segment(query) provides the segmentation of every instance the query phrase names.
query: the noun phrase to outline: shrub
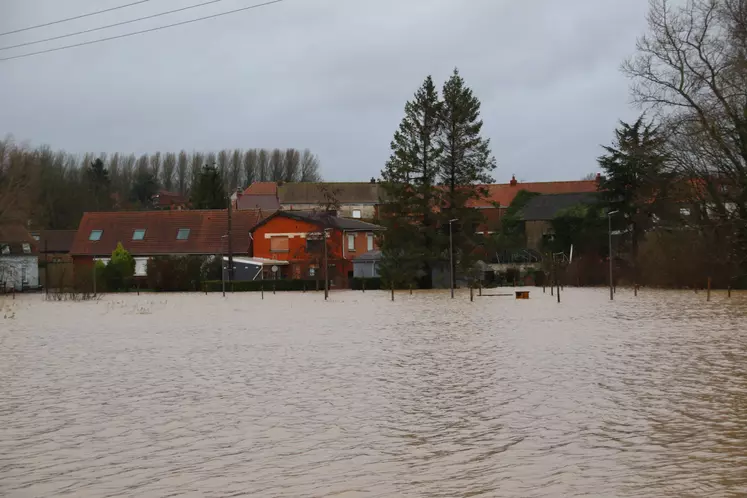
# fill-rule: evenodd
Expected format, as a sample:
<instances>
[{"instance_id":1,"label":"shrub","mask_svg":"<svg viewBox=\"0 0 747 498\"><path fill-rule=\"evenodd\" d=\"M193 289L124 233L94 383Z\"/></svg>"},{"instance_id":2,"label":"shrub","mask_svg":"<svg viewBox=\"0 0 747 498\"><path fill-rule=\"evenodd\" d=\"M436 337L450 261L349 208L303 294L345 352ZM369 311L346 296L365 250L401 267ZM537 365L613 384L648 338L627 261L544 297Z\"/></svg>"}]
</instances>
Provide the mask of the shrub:
<instances>
[{"instance_id":1,"label":"shrub","mask_svg":"<svg viewBox=\"0 0 747 498\"><path fill-rule=\"evenodd\" d=\"M304 290L311 291L316 289L316 281L312 280L257 280L253 281L241 281L225 282L226 291L243 292L259 292L263 286L265 292L274 290L278 291L302 291ZM222 292L222 281L218 280L210 280L203 282L203 290L207 292Z\"/></svg>"},{"instance_id":2,"label":"shrub","mask_svg":"<svg viewBox=\"0 0 747 498\"><path fill-rule=\"evenodd\" d=\"M146 282L150 290L170 292L193 291L199 290L204 277L208 258L200 256L182 256L178 257L166 256L158 256L148 260Z\"/></svg>"},{"instance_id":3,"label":"shrub","mask_svg":"<svg viewBox=\"0 0 747 498\"><path fill-rule=\"evenodd\" d=\"M382 279L378 277L374 278L364 278L356 277L351 280L351 288L354 290L363 290L363 284L365 281L365 290L380 290L382 287Z\"/></svg>"}]
</instances>

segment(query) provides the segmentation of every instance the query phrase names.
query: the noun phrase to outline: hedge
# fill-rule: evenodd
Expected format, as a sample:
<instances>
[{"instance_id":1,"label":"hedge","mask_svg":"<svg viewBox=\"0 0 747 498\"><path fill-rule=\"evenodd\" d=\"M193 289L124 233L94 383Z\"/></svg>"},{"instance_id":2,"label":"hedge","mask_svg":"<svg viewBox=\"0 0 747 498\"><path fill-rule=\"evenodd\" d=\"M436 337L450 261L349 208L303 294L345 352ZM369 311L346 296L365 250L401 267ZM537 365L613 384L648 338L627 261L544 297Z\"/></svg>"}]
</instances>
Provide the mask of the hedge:
<instances>
[{"instance_id":1,"label":"hedge","mask_svg":"<svg viewBox=\"0 0 747 498\"><path fill-rule=\"evenodd\" d=\"M364 278L356 277L351 280L351 288L354 290L363 290L363 284L365 281L365 290L380 290L382 287L382 283L381 278L377 277L373 278Z\"/></svg>"},{"instance_id":2,"label":"hedge","mask_svg":"<svg viewBox=\"0 0 747 498\"><path fill-rule=\"evenodd\" d=\"M310 291L314 291L317 285L315 280L257 280L255 281L225 281L225 288L227 292L259 292L263 287L265 291L301 291L305 290ZM210 292L221 292L223 284L221 280L212 280L203 282L203 291ZM323 290L323 281L319 281L319 288Z\"/></svg>"}]
</instances>

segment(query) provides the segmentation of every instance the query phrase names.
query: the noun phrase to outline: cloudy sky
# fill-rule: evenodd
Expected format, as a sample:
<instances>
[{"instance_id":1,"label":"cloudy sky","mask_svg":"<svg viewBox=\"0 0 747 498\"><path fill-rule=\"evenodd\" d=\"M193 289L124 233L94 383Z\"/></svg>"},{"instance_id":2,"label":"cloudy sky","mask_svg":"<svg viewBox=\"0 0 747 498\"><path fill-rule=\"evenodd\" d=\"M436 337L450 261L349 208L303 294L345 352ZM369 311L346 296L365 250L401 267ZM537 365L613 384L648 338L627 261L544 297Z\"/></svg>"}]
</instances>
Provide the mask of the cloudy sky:
<instances>
[{"instance_id":1,"label":"cloudy sky","mask_svg":"<svg viewBox=\"0 0 747 498\"><path fill-rule=\"evenodd\" d=\"M619 71L620 62L634 51L635 38L644 32L647 0L286 0L278 4L147 34L0 63L0 134L73 152L143 152L264 147L308 148L320 155L323 176L328 180L366 180L378 174L389 155L389 142L402 117L404 104L430 73L440 86L456 66L482 102L483 132L489 138L499 165L493 176L504 183L514 174L525 181L576 179L595 170L601 144L609 142L618 119L634 119L639 111L630 105L627 80ZM15 29L129 3L134 0L0 0L0 33ZM81 20L0 37L1 47L101 26L198 3L205 0L151 0L140 5ZM164 17L48 43L1 51L0 58L139 30L248 6L263 0L222 0L212 5Z\"/></svg>"}]
</instances>

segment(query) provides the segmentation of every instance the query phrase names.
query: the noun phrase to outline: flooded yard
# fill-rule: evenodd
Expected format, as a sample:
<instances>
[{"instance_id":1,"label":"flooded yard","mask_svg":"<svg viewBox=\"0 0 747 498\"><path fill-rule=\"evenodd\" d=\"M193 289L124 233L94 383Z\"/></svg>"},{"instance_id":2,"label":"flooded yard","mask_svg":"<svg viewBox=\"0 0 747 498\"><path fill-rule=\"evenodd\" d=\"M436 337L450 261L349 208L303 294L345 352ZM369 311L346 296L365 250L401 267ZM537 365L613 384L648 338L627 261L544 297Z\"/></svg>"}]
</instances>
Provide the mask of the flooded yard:
<instances>
[{"instance_id":1,"label":"flooded yard","mask_svg":"<svg viewBox=\"0 0 747 498\"><path fill-rule=\"evenodd\" d=\"M333 292L328 303L320 293L214 295L109 295L94 303L45 302L40 294L0 299L0 495L15 497L60 496L96 497L231 496L303 497L630 496L742 496L747 494L747 295L715 294L710 304L702 293L643 290L637 299L622 289L613 303L605 290L565 290L560 304L533 287L528 302L506 297L476 297L473 304L463 290L452 301L445 292L400 293L392 303L387 292Z\"/></svg>"}]
</instances>

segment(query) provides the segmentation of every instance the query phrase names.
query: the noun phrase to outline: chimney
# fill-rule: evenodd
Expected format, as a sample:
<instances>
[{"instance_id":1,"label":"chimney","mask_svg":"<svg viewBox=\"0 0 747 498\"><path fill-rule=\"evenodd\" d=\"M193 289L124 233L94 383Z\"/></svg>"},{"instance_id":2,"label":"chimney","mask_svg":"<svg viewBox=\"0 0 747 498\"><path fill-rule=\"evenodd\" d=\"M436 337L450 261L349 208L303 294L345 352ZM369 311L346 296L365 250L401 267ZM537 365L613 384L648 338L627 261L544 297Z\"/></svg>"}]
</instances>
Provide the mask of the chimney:
<instances>
[{"instance_id":1,"label":"chimney","mask_svg":"<svg viewBox=\"0 0 747 498\"><path fill-rule=\"evenodd\" d=\"M510 185L513 186L517 186L518 183L515 177L515 175L512 175L512 180L511 178Z\"/></svg>"},{"instance_id":2,"label":"chimney","mask_svg":"<svg viewBox=\"0 0 747 498\"><path fill-rule=\"evenodd\" d=\"M595 179L597 183L601 183L600 182L602 178L601 175L602 174L598 172L596 175L596 179Z\"/></svg>"}]
</instances>

